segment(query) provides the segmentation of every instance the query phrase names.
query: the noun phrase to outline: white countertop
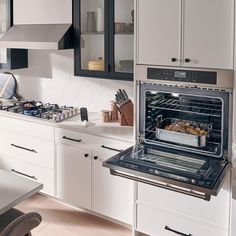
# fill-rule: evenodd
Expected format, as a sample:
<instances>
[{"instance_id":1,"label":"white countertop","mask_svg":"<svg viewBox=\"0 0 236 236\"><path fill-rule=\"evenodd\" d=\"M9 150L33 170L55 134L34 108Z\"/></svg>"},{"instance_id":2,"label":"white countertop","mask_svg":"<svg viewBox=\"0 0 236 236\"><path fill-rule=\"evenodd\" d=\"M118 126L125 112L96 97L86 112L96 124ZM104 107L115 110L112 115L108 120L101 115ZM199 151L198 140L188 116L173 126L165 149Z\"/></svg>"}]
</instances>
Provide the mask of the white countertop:
<instances>
[{"instance_id":1,"label":"white countertop","mask_svg":"<svg viewBox=\"0 0 236 236\"><path fill-rule=\"evenodd\" d=\"M86 133L98 136L103 137L114 139L127 142L134 143L133 127L121 126L117 123L103 123L100 118L100 114L98 113L93 112L92 114L90 111L88 115L89 121L86 127L83 122L80 119L80 115L78 115L60 122L57 122L49 121L28 116L4 111L0 111L0 116L2 116L30 122L49 126L66 129L79 132Z\"/></svg>"},{"instance_id":2,"label":"white countertop","mask_svg":"<svg viewBox=\"0 0 236 236\"><path fill-rule=\"evenodd\" d=\"M76 116L66 120L62 122L57 123L57 127L85 133L96 135L113 139L115 139L132 143L134 142L133 135L133 127L122 126L121 127L119 123L103 123L100 118L100 115L97 113L89 113L88 115L89 121L85 127L84 122L80 121L80 116Z\"/></svg>"}]
</instances>

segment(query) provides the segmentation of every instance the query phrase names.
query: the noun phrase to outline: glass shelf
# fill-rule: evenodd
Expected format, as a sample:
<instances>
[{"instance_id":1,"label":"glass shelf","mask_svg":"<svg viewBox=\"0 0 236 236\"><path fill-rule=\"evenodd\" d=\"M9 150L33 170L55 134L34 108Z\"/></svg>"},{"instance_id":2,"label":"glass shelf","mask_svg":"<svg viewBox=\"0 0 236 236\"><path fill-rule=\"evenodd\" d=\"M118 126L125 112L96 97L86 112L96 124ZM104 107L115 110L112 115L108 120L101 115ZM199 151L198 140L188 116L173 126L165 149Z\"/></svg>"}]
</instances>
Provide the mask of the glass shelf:
<instances>
[{"instance_id":1,"label":"glass shelf","mask_svg":"<svg viewBox=\"0 0 236 236\"><path fill-rule=\"evenodd\" d=\"M81 35L104 35L104 32L82 32Z\"/></svg>"}]
</instances>

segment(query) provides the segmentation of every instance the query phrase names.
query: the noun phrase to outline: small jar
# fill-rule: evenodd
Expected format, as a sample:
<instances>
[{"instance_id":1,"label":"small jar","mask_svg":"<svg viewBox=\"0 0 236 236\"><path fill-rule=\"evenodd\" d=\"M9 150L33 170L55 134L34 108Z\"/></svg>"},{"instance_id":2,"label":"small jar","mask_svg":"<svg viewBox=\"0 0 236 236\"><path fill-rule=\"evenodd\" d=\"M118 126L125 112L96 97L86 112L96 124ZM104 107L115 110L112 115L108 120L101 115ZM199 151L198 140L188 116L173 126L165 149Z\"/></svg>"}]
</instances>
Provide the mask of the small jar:
<instances>
[{"instance_id":1,"label":"small jar","mask_svg":"<svg viewBox=\"0 0 236 236\"><path fill-rule=\"evenodd\" d=\"M102 110L101 113L101 118L104 123L106 123L110 122L110 111L108 110Z\"/></svg>"}]
</instances>

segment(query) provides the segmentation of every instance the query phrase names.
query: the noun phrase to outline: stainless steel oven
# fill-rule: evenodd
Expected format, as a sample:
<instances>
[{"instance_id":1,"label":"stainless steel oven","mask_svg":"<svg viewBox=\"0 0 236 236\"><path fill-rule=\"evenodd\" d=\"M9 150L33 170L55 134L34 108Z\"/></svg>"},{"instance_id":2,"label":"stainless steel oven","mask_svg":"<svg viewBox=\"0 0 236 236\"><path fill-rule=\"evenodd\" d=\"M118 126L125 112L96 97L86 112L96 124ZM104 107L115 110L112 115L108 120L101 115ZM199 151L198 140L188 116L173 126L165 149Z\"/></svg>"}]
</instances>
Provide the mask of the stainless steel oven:
<instances>
[{"instance_id":1,"label":"stainless steel oven","mask_svg":"<svg viewBox=\"0 0 236 236\"><path fill-rule=\"evenodd\" d=\"M230 168L231 164L231 131L233 71L213 71L182 69L175 69L139 66L136 72L137 79L136 83L137 87L136 118L136 145L124 151L104 162L104 166L110 168L111 174L141 182L204 199L210 200L211 195L217 195Z\"/></svg>"}]
</instances>

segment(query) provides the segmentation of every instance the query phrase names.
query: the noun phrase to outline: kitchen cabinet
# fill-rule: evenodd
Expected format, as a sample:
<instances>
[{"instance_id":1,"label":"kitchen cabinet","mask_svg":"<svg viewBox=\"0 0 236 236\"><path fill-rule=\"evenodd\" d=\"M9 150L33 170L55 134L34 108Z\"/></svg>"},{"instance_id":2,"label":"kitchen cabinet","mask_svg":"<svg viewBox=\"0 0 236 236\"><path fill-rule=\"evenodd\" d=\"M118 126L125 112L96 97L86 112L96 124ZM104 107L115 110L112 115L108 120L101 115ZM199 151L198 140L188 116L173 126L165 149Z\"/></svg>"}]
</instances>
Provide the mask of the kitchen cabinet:
<instances>
[{"instance_id":1,"label":"kitchen cabinet","mask_svg":"<svg viewBox=\"0 0 236 236\"><path fill-rule=\"evenodd\" d=\"M82 207L108 217L124 222L128 224L132 224L133 200L133 182L110 175L109 170L106 168L102 167L102 161L107 159L116 154L120 151L133 145L132 144L116 140L113 140L88 134L56 128L55 136L57 148L57 182L58 198L68 203L78 207Z\"/></svg>"},{"instance_id":2,"label":"kitchen cabinet","mask_svg":"<svg viewBox=\"0 0 236 236\"><path fill-rule=\"evenodd\" d=\"M211 0L202 0L198 1L190 0L178 0L174 1L168 0L137 0L137 37L136 41L137 47L137 64L152 65L176 66L223 69L233 69L234 15L234 0L216 0L213 5Z\"/></svg>"},{"instance_id":3,"label":"kitchen cabinet","mask_svg":"<svg viewBox=\"0 0 236 236\"><path fill-rule=\"evenodd\" d=\"M73 0L74 17L73 20L75 35L75 75L80 76L101 78L123 80L133 80L134 42L134 0Z\"/></svg>"},{"instance_id":4,"label":"kitchen cabinet","mask_svg":"<svg viewBox=\"0 0 236 236\"><path fill-rule=\"evenodd\" d=\"M55 158L54 135L54 128L52 127L16 119L0 116L0 141L1 145L0 156L0 168L11 171L21 176L35 180L43 184L43 188L41 192L47 194L51 196L55 196Z\"/></svg>"},{"instance_id":5,"label":"kitchen cabinet","mask_svg":"<svg viewBox=\"0 0 236 236\"><path fill-rule=\"evenodd\" d=\"M25 49L12 49L0 48L0 69L17 69L24 68L28 67L28 51ZM0 3L0 38L2 37L13 24L13 0L1 0Z\"/></svg>"},{"instance_id":6,"label":"kitchen cabinet","mask_svg":"<svg viewBox=\"0 0 236 236\"><path fill-rule=\"evenodd\" d=\"M82 207L87 209L91 209L91 155L90 150L75 147L63 144L57 144L57 183L58 181L57 190L57 197L68 203L78 207Z\"/></svg>"},{"instance_id":7,"label":"kitchen cabinet","mask_svg":"<svg viewBox=\"0 0 236 236\"><path fill-rule=\"evenodd\" d=\"M181 215L175 213L175 212L164 210L166 209L156 207L151 205L140 203L137 207L137 213L139 217L136 223L137 225L137 230L140 232L145 233L145 235L160 236L182 235L191 236L189 235L197 236L201 236L205 235L210 236L228 236L228 230L224 228L214 225L212 225L202 221L198 221L188 217Z\"/></svg>"},{"instance_id":8,"label":"kitchen cabinet","mask_svg":"<svg viewBox=\"0 0 236 236\"><path fill-rule=\"evenodd\" d=\"M146 184L138 183L136 205L136 230L149 235L169 235L172 233L164 227L167 226L172 229L182 233L199 236L205 235L214 236L216 235L223 236L229 235L230 210L231 186L231 178L229 173L217 197L212 197L210 201L204 201L200 199L174 192L152 186Z\"/></svg>"},{"instance_id":9,"label":"kitchen cabinet","mask_svg":"<svg viewBox=\"0 0 236 236\"><path fill-rule=\"evenodd\" d=\"M94 211L107 216L114 219L125 222L131 225L132 223L132 215L133 192L134 190L132 181L114 176L111 175L109 169L103 167L102 162L115 155L119 152L120 149L126 149L131 146L131 144L118 141L110 141L106 139L101 139L101 143L106 144L105 148L101 148L105 146L103 145L93 150L92 173L92 207Z\"/></svg>"}]
</instances>

